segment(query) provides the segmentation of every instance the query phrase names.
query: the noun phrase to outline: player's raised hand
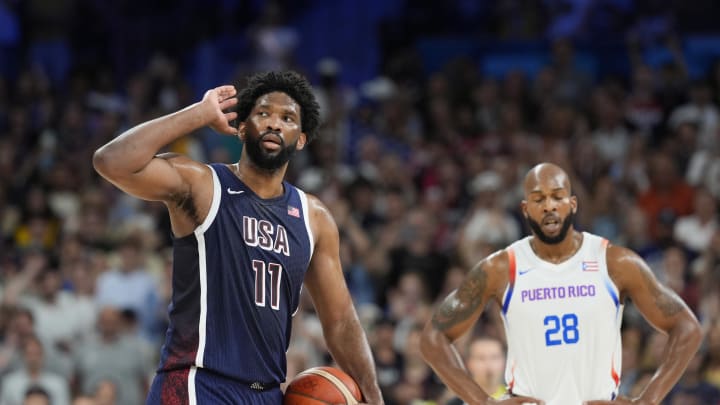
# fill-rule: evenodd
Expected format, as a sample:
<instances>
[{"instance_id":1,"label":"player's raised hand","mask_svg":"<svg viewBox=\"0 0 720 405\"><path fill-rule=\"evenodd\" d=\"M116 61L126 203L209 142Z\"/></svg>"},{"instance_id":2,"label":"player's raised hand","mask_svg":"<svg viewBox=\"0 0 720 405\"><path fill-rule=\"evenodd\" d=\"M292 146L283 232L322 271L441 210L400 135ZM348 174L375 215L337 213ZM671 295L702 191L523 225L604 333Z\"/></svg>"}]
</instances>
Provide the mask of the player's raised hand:
<instances>
[{"instance_id":1,"label":"player's raised hand","mask_svg":"<svg viewBox=\"0 0 720 405\"><path fill-rule=\"evenodd\" d=\"M229 122L237 118L237 113L233 111L231 112L224 112L228 109L236 105L238 101L235 96L237 92L234 86L230 85L224 85L207 91L204 96L201 103L205 114L208 121L207 125L217 132L224 134L233 135L237 134L237 129L231 126Z\"/></svg>"}]
</instances>

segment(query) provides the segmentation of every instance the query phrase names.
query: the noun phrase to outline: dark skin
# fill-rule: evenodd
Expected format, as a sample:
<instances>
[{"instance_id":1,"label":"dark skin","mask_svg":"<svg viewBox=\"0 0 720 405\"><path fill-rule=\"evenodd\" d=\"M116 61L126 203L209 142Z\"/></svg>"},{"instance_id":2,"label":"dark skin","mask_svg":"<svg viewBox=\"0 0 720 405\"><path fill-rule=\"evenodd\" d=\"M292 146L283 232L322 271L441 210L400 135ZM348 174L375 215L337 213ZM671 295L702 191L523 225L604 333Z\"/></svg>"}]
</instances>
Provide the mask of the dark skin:
<instances>
[{"instance_id":1,"label":"dark skin","mask_svg":"<svg viewBox=\"0 0 720 405\"><path fill-rule=\"evenodd\" d=\"M256 137L270 129L276 133L261 143L266 154L277 154L280 149L279 140L283 139L284 145L296 144L297 151L303 149L308 138L302 131L300 105L283 92L273 92L259 97L248 117L237 130L228 123L237 118L236 112L224 112L237 104L236 89L232 86L222 86L206 92L201 101L175 113L136 126L102 147L94 155L93 164L101 175L122 190L141 199L164 202L168 210L174 235L180 237L190 234L198 227L209 213L213 195L212 171L207 165L178 154L155 154L163 147L175 140L206 125L222 134L238 136L243 141L249 136ZM339 256L339 235L337 226L328 209L316 197L308 195L310 222L315 244L312 258L303 283L311 296L322 325L328 349L339 366L356 380L368 404L383 404L371 352L345 283ZM261 198L272 198L282 195L284 190L282 182L287 168L287 162L277 170L268 171L256 166L243 149L239 162L227 166Z\"/></svg>"},{"instance_id":2,"label":"dark skin","mask_svg":"<svg viewBox=\"0 0 720 405\"><path fill-rule=\"evenodd\" d=\"M646 388L635 398L620 397L612 401L600 400L586 401L586 405L632 404L658 405L677 382L700 345L702 334L698 321L682 300L671 290L659 283L646 263L635 253L623 247L611 245L607 249L607 262L609 275L621 293L621 301L630 298L647 321L658 330L668 335L664 359ZM482 260L472 268L463 283L441 303L424 329L421 341L421 350L426 360L451 390L471 405L498 404L544 403L539 399L514 397L506 400L494 400L474 382L464 367L452 343L472 328L490 300L494 300L499 306L508 284L509 259L506 250L501 250ZM568 175L556 165L545 163L537 166L528 173L524 185L525 199L521 204L524 215L538 223L546 237L559 236L562 220L577 210L577 200L572 194ZM555 244L544 243L534 234L530 244L537 257L552 263L560 263L571 257L582 245L583 235L571 227L562 240Z\"/></svg>"}]
</instances>

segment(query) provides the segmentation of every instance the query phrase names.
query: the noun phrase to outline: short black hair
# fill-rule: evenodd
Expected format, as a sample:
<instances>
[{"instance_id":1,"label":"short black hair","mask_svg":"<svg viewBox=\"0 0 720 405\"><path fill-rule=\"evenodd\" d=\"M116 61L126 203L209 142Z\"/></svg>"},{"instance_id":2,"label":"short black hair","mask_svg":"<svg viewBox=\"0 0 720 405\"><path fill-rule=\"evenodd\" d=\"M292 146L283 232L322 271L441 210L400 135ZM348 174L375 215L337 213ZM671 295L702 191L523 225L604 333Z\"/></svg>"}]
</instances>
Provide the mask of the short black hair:
<instances>
[{"instance_id":1,"label":"short black hair","mask_svg":"<svg viewBox=\"0 0 720 405\"><path fill-rule=\"evenodd\" d=\"M317 137L320 120L319 105L316 100L310 84L304 76L294 71L269 71L252 75L247 80L247 84L238 95L237 113L239 121L245 121L248 117L258 98L269 93L277 91L285 93L300 105L301 129L306 135L308 143Z\"/></svg>"},{"instance_id":2,"label":"short black hair","mask_svg":"<svg viewBox=\"0 0 720 405\"><path fill-rule=\"evenodd\" d=\"M25 393L25 397L26 399L32 395L40 395L48 399L50 399L49 393L42 387L38 385L33 385L26 389Z\"/></svg>"}]
</instances>

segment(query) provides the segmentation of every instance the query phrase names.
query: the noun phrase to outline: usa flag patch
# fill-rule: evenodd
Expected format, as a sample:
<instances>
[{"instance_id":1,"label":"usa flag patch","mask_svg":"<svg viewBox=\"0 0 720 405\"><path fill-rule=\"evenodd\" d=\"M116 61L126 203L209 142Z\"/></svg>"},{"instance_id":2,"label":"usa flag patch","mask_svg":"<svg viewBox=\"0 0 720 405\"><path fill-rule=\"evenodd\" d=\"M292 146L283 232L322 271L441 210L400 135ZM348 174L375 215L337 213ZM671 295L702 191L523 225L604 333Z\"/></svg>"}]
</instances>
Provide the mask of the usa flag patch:
<instances>
[{"instance_id":1,"label":"usa flag patch","mask_svg":"<svg viewBox=\"0 0 720 405\"><path fill-rule=\"evenodd\" d=\"M297 207L289 206L288 207L288 212L287 210L288 215L298 218L300 217L300 212L298 208Z\"/></svg>"},{"instance_id":2,"label":"usa flag patch","mask_svg":"<svg viewBox=\"0 0 720 405\"><path fill-rule=\"evenodd\" d=\"M597 271L599 270L599 266L597 261L583 261L582 264L582 271Z\"/></svg>"}]
</instances>

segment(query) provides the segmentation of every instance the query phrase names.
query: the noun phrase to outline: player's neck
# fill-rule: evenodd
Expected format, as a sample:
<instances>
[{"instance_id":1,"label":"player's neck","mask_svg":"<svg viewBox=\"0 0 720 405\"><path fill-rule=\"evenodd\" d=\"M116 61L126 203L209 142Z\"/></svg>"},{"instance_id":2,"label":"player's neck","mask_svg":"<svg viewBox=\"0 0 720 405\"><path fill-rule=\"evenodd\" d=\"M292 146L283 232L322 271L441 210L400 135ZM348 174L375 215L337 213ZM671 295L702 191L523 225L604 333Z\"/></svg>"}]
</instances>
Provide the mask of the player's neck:
<instances>
[{"instance_id":1,"label":"player's neck","mask_svg":"<svg viewBox=\"0 0 720 405\"><path fill-rule=\"evenodd\" d=\"M235 175L257 195L261 198L265 199L277 197L284 193L284 188L282 183L287 169L287 164L280 168L274 171L267 171L257 167L247 159L242 159L237 163L230 165L231 169Z\"/></svg>"},{"instance_id":2,"label":"player's neck","mask_svg":"<svg viewBox=\"0 0 720 405\"><path fill-rule=\"evenodd\" d=\"M548 262L558 264L563 262L573 256L580 248L582 244L583 236L581 232L570 229L570 230L564 240L556 244L549 244L542 242L538 237L533 237L530 241L530 245L536 255L541 259Z\"/></svg>"}]
</instances>

